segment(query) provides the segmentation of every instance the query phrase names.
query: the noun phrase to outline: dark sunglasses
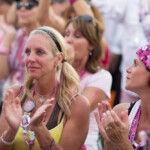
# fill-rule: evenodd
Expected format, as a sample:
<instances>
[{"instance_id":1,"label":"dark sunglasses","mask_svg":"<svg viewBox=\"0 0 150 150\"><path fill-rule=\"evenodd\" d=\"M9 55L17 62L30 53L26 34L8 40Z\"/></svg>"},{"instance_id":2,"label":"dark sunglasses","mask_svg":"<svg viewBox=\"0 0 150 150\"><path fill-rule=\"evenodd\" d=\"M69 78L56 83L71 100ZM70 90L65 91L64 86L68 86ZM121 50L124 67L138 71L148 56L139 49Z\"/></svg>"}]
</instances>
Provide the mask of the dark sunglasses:
<instances>
[{"instance_id":1,"label":"dark sunglasses","mask_svg":"<svg viewBox=\"0 0 150 150\"><path fill-rule=\"evenodd\" d=\"M96 26L96 22L94 20L92 16L88 15L80 15L82 16L78 16L74 18L77 19L79 18L87 22L92 22L94 26Z\"/></svg>"},{"instance_id":2,"label":"dark sunglasses","mask_svg":"<svg viewBox=\"0 0 150 150\"><path fill-rule=\"evenodd\" d=\"M25 7L27 10L31 10L34 6L37 6L37 3L33 2L24 2L26 3L22 2L17 2L17 3L16 7L18 11L19 9L20 11L21 7Z\"/></svg>"}]
</instances>

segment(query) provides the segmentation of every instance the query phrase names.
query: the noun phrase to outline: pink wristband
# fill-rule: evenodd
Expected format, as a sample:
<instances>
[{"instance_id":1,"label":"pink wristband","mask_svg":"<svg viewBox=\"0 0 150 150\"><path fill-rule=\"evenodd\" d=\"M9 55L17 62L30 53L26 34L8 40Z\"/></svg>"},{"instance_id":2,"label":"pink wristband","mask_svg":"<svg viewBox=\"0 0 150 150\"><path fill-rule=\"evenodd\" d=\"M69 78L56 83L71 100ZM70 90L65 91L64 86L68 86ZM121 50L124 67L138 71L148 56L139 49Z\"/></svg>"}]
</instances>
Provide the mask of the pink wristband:
<instances>
[{"instance_id":1,"label":"pink wristband","mask_svg":"<svg viewBox=\"0 0 150 150\"><path fill-rule=\"evenodd\" d=\"M2 46L0 48L0 54L7 55L11 54L10 53L9 50L10 49Z\"/></svg>"},{"instance_id":2,"label":"pink wristband","mask_svg":"<svg viewBox=\"0 0 150 150\"><path fill-rule=\"evenodd\" d=\"M70 4L72 5L74 5L72 4L78 0L69 0Z\"/></svg>"}]
</instances>

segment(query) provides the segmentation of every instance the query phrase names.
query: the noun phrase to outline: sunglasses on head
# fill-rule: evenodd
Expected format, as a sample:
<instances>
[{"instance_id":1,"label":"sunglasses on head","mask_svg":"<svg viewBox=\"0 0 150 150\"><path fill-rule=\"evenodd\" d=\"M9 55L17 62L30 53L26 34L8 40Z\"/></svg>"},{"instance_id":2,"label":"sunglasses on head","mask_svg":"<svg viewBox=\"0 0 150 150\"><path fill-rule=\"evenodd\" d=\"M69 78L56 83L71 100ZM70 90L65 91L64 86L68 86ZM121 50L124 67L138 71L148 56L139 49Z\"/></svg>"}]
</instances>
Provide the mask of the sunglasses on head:
<instances>
[{"instance_id":1,"label":"sunglasses on head","mask_svg":"<svg viewBox=\"0 0 150 150\"><path fill-rule=\"evenodd\" d=\"M35 2L17 2L17 3L16 7L18 11L19 9L20 11L21 7L25 7L27 10L31 10L33 7L37 5Z\"/></svg>"},{"instance_id":2,"label":"sunglasses on head","mask_svg":"<svg viewBox=\"0 0 150 150\"><path fill-rule=\"evenodd\" d=\"M88 15L83 15L75 17L75 19L81 18L83 20L87 22L92 22L95 27L96 25L96 24L92 16Z\"/></svg>"}]
</instances>

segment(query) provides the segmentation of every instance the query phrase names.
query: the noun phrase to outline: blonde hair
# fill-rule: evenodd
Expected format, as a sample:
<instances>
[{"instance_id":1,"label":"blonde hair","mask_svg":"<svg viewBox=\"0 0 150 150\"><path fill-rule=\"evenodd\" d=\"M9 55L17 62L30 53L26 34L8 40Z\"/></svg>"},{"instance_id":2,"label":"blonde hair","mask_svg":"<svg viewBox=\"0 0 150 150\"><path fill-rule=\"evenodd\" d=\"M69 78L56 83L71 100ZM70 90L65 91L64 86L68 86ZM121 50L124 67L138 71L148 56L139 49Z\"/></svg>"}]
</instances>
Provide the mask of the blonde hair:
<instances>
[{"instance_id":1,"label":"blonde hair","mask_svg":"<svg viewBox=\"0 0 150 150\"><path fill-rule=\"evenodd\" d=\"M62 64L61 68L60 81L59 87L55 96L56 99L60 107L64 113L68 116L70 116L70 109L71 97L72 97L78 93L80 84L79 77L78 75L72 66L66 61L64 61ZM35 34L41 34L50 38L47 39L51 42L50 43L54 56L57 56L60 52L56 44L52 38L48 33L49 32L54 36L61 48L61 52L63 53L64 59L65 60L66 60L66 44L64 39L60 33L54 29L53 28L44 26L45 27L41 27L32 31L29 36L30 37ZM27 72L27 70L25 74L24 89L21 98L21 100L25 99L26 96L30 98L34 101L33 97L30 92L30 90L34 84L34 79L31 79L31 78ZM47 31L49 31L48 32L44 32Z\"/></svg>"}]
</instances>

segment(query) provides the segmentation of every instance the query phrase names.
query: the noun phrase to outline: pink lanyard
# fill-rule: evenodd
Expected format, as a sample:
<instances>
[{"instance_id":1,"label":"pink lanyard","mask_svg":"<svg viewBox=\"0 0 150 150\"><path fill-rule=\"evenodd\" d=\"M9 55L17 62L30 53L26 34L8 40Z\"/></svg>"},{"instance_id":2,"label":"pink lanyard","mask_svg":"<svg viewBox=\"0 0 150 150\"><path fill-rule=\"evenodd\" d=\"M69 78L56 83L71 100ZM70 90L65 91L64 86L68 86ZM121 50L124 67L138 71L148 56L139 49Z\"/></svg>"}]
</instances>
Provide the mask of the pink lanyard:
<instances>
[{"instance_id":1,"label":"pink lanyard","mask_svg":"<svg viewBox=\"0 0 150 150\"><path fill-rule=\"evenodd\" d=\"M81 80L82 80L84 76L87 71L86 69L83 69L79 75L80 79Z\"/></svg>"},{"instance_id":2,"label":"pink lanyard","mask_svg":"<svg viewBox=\"0 0 150 150\"><path fill-rule=\"evenodd\" d=\"M141 111L141 107L139 106L138 110L132 122L130 130L128 136L130 140L130 143L133 145L134 140L136 133L137 128L140 115ZM140 146L140 145L139 143L135 150L139 150Z\"/></svg>"},{"instance_id":3,"label":"pink lanyard","mask_svg":"<svg viewBox=\"0 0 150 150\"><path fill-rule=\"evenodd\" d=\"M22 53L24 49L24 43L23 45L24 37L25 33L23 32L20 38L19 51L18 49L17 59L20 66L24 66L25 65L24 58L22 61Z\"/></svg>"},{"instance_id":4,"label":"pink lanyard","mask_svg":"<svg viewBox=\"0 0 150 150\"><path fill-rule=\"evenodd\" d=\"M141 107L139 106L138 110L132 122L131 127L129 133L129 135L128 135L130 139L131 144L133 144L136 132L136 131L138 124L139 119L141 111Z\"/></svg>"}]
</instances>

